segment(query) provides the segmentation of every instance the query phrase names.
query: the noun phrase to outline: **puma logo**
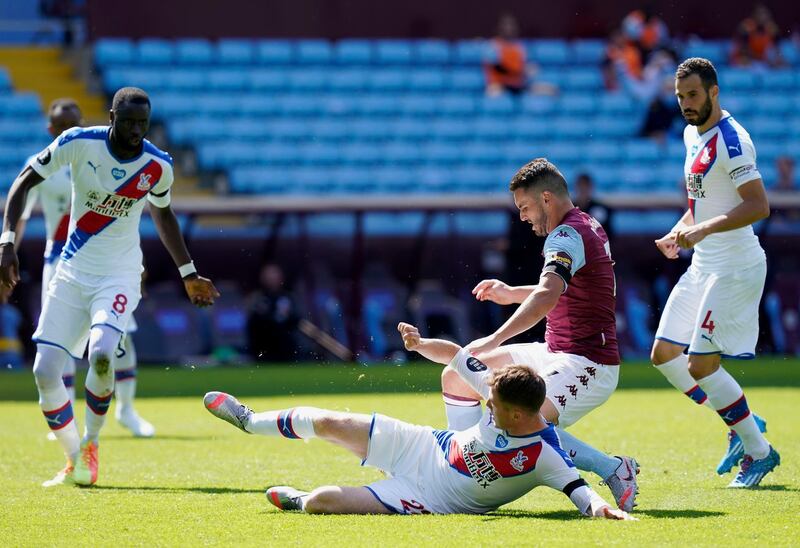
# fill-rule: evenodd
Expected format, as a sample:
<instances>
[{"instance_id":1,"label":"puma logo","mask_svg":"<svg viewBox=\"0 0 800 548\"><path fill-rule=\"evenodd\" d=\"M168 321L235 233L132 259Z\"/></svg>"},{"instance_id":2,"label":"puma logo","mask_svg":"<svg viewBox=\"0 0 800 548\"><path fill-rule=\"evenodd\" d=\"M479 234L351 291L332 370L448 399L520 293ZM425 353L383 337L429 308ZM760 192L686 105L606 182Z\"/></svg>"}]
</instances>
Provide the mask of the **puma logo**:
<instances>
[{"instance_id":1,"label":"puma logo","mask_svg":"<svg viewBox=\"0 0 800 548\"><path fill-rule=\"evenodd\" d=\"M91 161L87 161L87 163L93 170L96 175L97 171L97 169L102 165L98 164L96 167Z\"/></svg>"}]
</instances>

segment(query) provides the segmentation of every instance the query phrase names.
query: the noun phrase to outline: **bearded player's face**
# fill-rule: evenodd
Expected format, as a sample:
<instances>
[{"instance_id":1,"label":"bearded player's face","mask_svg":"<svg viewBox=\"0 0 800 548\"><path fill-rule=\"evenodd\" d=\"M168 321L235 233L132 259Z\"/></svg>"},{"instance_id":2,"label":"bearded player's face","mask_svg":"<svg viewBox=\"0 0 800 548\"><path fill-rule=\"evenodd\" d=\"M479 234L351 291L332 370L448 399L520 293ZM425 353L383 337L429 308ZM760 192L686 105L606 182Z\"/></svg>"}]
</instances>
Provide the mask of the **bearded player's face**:
<instances>
[{"instance_id":1,"label":"bearded player's face","mask_svg":"<svg viewBox=\"0 0 800 548\"><path fill-rule=\"evenodd\" d=\"M700 76L696 74L692 74L687 77L676 80L676 95L683 117L688 124L696 126L702 126L707 122L712 113L713 108L712 91L716 91L717 86L712 86L708 91L704 88Z\"/></svg>"},{"instance_id":2,"label":"bearded player's face","mask_svg":"<svg viewBox=\"0 0 800 548\"><path fill-rule=\"evenodd\" d=\"M529 190L520 188L514 191L514 201L520 212L520 219L531 224L534 232L538 236L547 236L547 214L544 208L542 194Z\"/></svg>"}]
</instances>

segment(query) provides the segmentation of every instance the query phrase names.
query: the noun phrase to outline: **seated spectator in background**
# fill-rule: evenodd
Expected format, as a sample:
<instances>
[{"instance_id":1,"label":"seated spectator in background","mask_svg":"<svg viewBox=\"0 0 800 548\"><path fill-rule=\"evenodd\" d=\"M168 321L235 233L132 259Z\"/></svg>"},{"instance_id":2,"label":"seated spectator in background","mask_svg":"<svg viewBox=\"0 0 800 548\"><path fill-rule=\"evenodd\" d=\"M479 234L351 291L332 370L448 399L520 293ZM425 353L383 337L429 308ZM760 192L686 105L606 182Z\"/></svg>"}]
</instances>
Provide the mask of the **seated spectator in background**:
<instances>
[{"instance_id":1,"label":"seated spectator in background","mask_svg":"<svg viewBox=\"0 0 800 548\"><path fill-rule=\"evenodd\" d=\"M19 336L19 331L22 320L21 314L13 304L9 303L9 299L12 289L7 287L2 287L0 290L0 368L5 369L22 369L23 365L22 346Z\"/></svg>"},{"instance_id":2,"label":"seated spectator in background","mask_svg":"<svg viewBox=\"0 0 800 548\"><path fill-rule=\"evenodd\" d=\"M671 88L672 102L676 103L674 96L674 73L677 67L677 62L675 53L669 50L660 50L652 55L638 76L629 72L625 65L618 65L619 76L622 87L636 99L643 103L649 104L663 93L667 82Z\"/></svg>"},{"instance_id":3,"label":"seated spectator in background","mask_svg":"<svg viewBox=\"0 0 800 548\"><path fill-rule=\"evenodd\" d=\"M525 48L519 40L519 27L516 19L511 14L503 14L498 23L497 36L491 40L491 57L484 65L487 82L487 95L497 95L505 91L517 94L524 92L527 86L527 72Z\"/></svg>"},{"instance_id":4,"label":"seated spectator in background","mask_svg":"<svg viewBox=\"0 0 800 548\"><path fill-rule=\"evenodd\" d=\"M674 131L676 120L683 120L680 108L675 98L674 82L672 76L666 76L661 78L661 90L650 101L640 133L640 136L655 139L661 141L665 140Z\"/></svg>"},{"instance_id":5,"label":"seated spectator in background","mask_svg":"<svg viewBox=\"0 0 800 548\"><path fill-rule=\"evenodd\" d=\"M754 8L752 14L740 23L733 41L733 47L731 55L731 63L740 66L777 66L783 64L779 51L776 46L779 30L768 8L762 4L757 4Z\"/></svg>"},{"instance_id":6,"label":"seated spectator in background","mask_svg":"<svg viewBox=\"0 0 800 548\"><path fill-rule=\"evenodd\" d=\"M620 72L627 74L634 78L640 78L642 71L642 56L638 47L630 40L625 35L621 30L617 29L611 33L606 49L606 53L602 65L605 86L607 90L612 91L617 90L622 86L618 76Z\"/></svg>"},{"instance_id":7,"label":"seated spectator in background","mask_svg":"<svg viewBox=\"0 0 800 548\"><path fill-rule=\"evenodd\" d=\"M573 200L574 205L597 220L603 227L610 241L613 235L613 227L611 221L613 215L613 211L603 203L596 200L594 196L595 187L592 177L587 173L581 173L576 177L573 189L574 193Z\"/></svg>"},{"instance_id":8,"label":"seated spectator in background","mask_svg":"<svg viewBox=\"0 0 800 548\"><path fill-rule=\"evenodd\" d=\"M794 158L787 156L781 156L776 159L776 166L778 178L773 188L778 191L798 191L797 178L795 172L795 162Z\"/></svg>"},{"instance_id":9,"label":"seated spectator in background","mask_svg":"<svg viewBox=\"0 0 800 548\"><path fill-rule=\"evenodd\" d=\"M651 53L668 45L669 37L669 32L667 27L663 20L657 15L649 10L638 9L629 13L623 20L621 26L622 32L629 42L635 45L639 50L643 60L647 61Z\"/></svg>"},{"instance_id":10,"label":"seated spectator in background","mask_svg":"<svg viewBox=\"0 0 800 548\"><path fill-rule=\"evenodd\" d=\"M279 265L268 263L262 267L259 278L260 288L250 299L247 321L247 337L249 354L257 361L291 361L295 358L297 325L299 320L296 305L284 284L284 274Z\"/></svg>"}]
</instances>

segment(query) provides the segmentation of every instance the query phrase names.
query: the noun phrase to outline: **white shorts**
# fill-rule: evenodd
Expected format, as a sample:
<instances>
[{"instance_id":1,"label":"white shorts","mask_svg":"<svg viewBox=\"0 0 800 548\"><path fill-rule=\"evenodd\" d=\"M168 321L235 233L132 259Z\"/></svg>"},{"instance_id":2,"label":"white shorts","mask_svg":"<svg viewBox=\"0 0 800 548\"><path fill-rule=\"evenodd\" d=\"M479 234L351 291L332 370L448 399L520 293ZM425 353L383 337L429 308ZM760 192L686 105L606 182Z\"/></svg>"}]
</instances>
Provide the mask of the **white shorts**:
<instances>
[{"instance_id":1,"label":"white shorts","mask_svg":"<svg viewBox=\"0 0 800 548\"><path fill-rule=\"evenodd\" d=\"M54 260L48 262L46 258L43 266L42 277L41 300L41 308L43 310L46 297L48 293L50 281L51 281L58 265L61 261L58 257ZM135 333L138 328L134 315L131 315L128 325L126 329L126 333Z\"/></svg>"},{"instance_id":2,"label":"white shorts","mask_svg":"<svg viewBox=\"0 0 800 548\"><path fill-rule=\"evenodd\" d=\"M126 330L140 299L140 279L138 273L133 276L101 276L80 272L60 262L48 286L48 291L33 339L36 343L60 347L77 359L82 358L88 341L90 328L97 325L106 325L123 334Z\"/></svg>"},{"instance_id":3,"label":"white shorts","mask_svg":"<svg viewBox=\"0 0 800 548\"><path fill-rule=\"evenodd\" d=\"M558 425L564 428L568 427L609 399L616 388L619 375L619 365L606 365L598 364L582 356L567 353L549 352L546 343L529 343L503 346L510 354L514 364L530 365L545 381L547 389L546 395L559 412Z\"/></svg>"},{"instance_id":4,"label":"white shorts","mask_svg":"<svg viewBox=\"0 0 800 548\"><path fill-rule=\"evenodd\" d=\"M377 481L365 486L391 512L405 514L436 513L452 513L459 510L452 509L431 492L437 483L432 476L431 467L436 458L442 460L441 449L437 443L431 427L415 425L376 413L373 417L367 455L361 465L376 467L390 475L389 479Z\"/></svg>"},{"instance_id":5,"label":"white shorts","mask_svg":"<svg viewBox=\"0 0 800 548\"><path fill-rule=\"evenodd\" d=\"M720 354L725 358L748 359L754 358L759 331L759 305L766 277L766 263L725 274L701 273L691 265L672 290L659 323L656 338L687 347L689 354Z\"/></svg>"}]
</instances>

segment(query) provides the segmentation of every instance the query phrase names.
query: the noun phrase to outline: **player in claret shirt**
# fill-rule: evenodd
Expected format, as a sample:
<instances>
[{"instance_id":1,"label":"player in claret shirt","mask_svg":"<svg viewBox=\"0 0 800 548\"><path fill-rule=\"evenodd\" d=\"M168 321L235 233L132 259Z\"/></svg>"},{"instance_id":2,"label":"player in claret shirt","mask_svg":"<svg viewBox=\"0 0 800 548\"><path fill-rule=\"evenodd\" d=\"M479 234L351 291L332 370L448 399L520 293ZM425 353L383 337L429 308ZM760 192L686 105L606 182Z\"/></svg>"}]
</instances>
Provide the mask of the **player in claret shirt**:
<instances>
[{"instance_id":1,"label":"player in claret shirt","mask_svg":"<svg viewBox=\"0 0 800 548\"><path fill-rule=\"evenodd\" d=\"M294 439L318 437L349 450L362 460L362 464L376 467L389 474L388 478L360 487L322 486L309 493L285 486L269 488L266 493L269 502L282 510L299 510L311 513L381 514L458 513L478 514L491 511L524 495L537 486L544 485L563 492L583 515L613 519L632 519L624 511L613 509L582 480L570 458L561 447L553 426L545 421L539 410L545 397L545 381L528 366L513 366L494 372L455 343L434 339L422 339L414 325L399 324L406 349L418 351L435 362L447 363L487 400L487 410L477 424L463 431L441 430L411 424L379 414L367 415L303 407L255 413L232 396L221 392L209 392L204 399L205 406L214 415L249 433Z\"/></svg>"},{"instance_id":2,"label":"player in claret shirt","mask_svg":"<svg viewBox=\"0 0 800 548\"><path fill-rule=\"evenodd\" d=\"M19 265L14 247L16 227L31 189L66 166L71 170L72 198L68 236L47 293L34 338L37 345L34 374L45 419L64 449L68 465L44 486L68 483L91 485L98 480L98 440L112 396L114 383L113 356L126 330L140 297L142 258L139 239L139 223L146 197L161 239L179 270L189 299L197 306L211 306L218 294L211 281L198 275L182 237L177 220L170 206L170 188L173 181L172 158L145 139L150 120L150 99L142 89L122 88L113 97L109 126L74 128L63 133L36 157L18 176L9 192L0 242L0 283L11 288L19 281ZM74 420L72 405L62 379L64 352L78 359L88 347L89 366L85 387L87 405L84 437L80 438Z\"/></svg>"},{"instance_id":3,"label":"player in claret shirt","mask_svg":"<svg viewBox=\"0 0 800 548\"><path fill-rule=\"evenodd\" d=\"M682 218L668 234L656 241L657 248L669 259L676 259L681 249L694 249L691 265L674 288L662 314L651 356L654 364L672 385L699 404L707 404L719 414L729 431L729 448L716 469L718 474L725 474L741 462L740 471L728 487L745 488L758 485L762 478L780 464L780 456L764 437L766 422L751 412L740 385L721 365L721 359L753 359L759 332L758 310L766 275L766 258L752 227L754 223L769 216L769 204L761 176L757 169L755 148L749 134L728 112L720 108L717 72L708 59L689 58L677 68L675 81L676 95L687 125L684 132L686 150L685 175L689 206Z\"/></svg>"},{"instance_id":4,"label":"player in claret shirt","mask_svg":"<svg viewBox=\"0 0 800 548\"><path fill-rule=\"evenodd\" d=\"M498 280L483 280L472 290L478 300L495 302L502 305L520 304L512 317L493 334L468 345L470 352L493 369L512 364L523 364L533 367L547 382L547 397L542 407L542 413L546 420L558 425L561 441L579 469L596 473L610 488L620 509L630 511L636 504L638 464L632 457L606 455L563 430L606 401L617 387L620 358L617 344L615 311L616 285L610 247L606 233L598 221L574 206L569 196L566 181L555 165L541 157L523 166L511 180L510 189L522 220L531 224L536 236L546 236L543 252L544 266L537 285L512 287ZM442 387L449 427L459 429L476 423L481 414L480 394L471 389L449 367L442 374ZM544 343L503 345L505 341L531 328L545 318L547 323Z\"/></svg>"}]
</instances>

